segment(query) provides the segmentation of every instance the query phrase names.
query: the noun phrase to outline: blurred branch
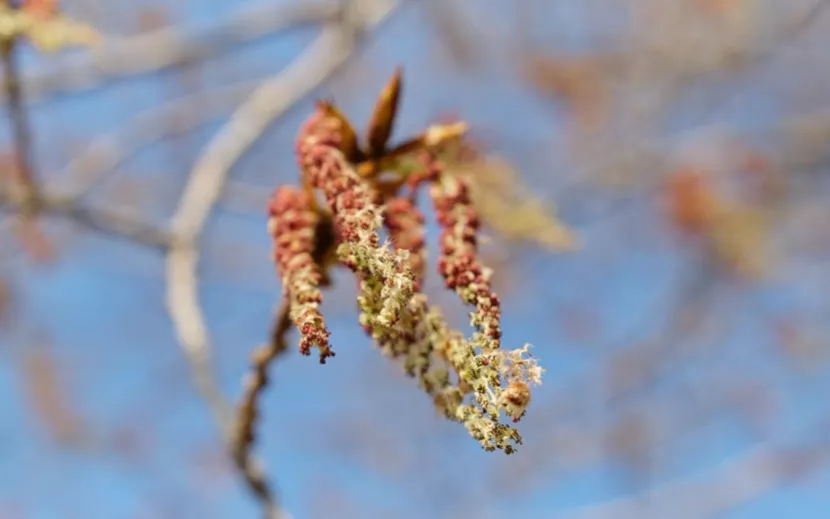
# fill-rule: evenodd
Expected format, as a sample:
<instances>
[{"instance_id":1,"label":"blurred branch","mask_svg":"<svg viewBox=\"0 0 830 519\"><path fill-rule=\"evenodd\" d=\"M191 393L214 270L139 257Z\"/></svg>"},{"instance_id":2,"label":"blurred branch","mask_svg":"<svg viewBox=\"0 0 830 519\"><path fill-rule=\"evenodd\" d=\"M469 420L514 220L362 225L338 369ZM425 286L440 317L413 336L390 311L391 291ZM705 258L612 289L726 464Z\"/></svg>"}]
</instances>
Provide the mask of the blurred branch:
<instances>
[{"instance_id":1,"label":"blurred branch","mask_svg":"<svg viewBox=\"0 0 830 519\"><path fill-rule=\"evenodd\" d=\"M93 208L74 203L66 203L52 206L47 204L46 208L56 214L67 217L71 220L92 230L107 234L158 249L166 249L172 241L172 237L168 232L153 225L107 209Z\"/></svg>"},{"instance_id":2,"label":"blurred branch","mask_svg":"<svg viewBox=\"0 0 830 519\"><path fill-rule=\"evenodd\" d=\"M75 198L51 198L44 195L36 179L32 157L32 143L23 90L16 56L17 42L13 37L0 42L0 56L3 62L4 90L9 109L9 116L14 149L15 167L11 193L0 192L0 205L16 210L26 220L34 218L38 212L42 211L63 216L97 231L105 232L153 246L165 246L169 240L165 233L147 224L135 221L120 215L90 208L80 205Z\"/></svg>"},{"instance_id":3,"label":"blurred branch","mask_svg":"<svg viewBox=\"0 0 830 519\"><path fill-rule=\"evenodd\" d=\"M259 81L246 81L188 95L141 112L122 126L100 135L92 140L83 151L74 157L49 185L50 191L70 191L75 198L86 195L106 173L114 169L143 147L175 134L184 133L194 129L228 112L249 95ZM55 189L55 184L63 184L67 187Z\"/></svg>"},{"instance_id":4,"label":"blurred branch","mask_svg":"<svg viewBox=\"0 0 830 519\"><path fill-rule=\"evenodd\" d=\"M20 190L20 195L24 217L33 217L38 209L40 194L33 167L31 138L27 113L25 109L25 102L17 60L17 40L13 37L0 40L0 55L3 67L3 91L8 104L10 128L13 140L15 167L13 182Z\"/></svg>"},{"instance_id":5,"label":"blurred branch","mask_svg":"<svg viewBox=\"0 0 830 519\"><path fill-rule=\"evenodd\" d=\"M476 47L481 44L478 36L466 18L462 8L451 0L427 0L424 4L426 9L426 13L436 30L438 36L442 41L451 58L459 65L465 67L475 65L480 57Z\"/></svg>"},{"instance_id":6,"label":"blurred branch","mask_svg":"<svg viewBox=\"0 0 830 519\"><path fill-rule=\"evenodd\" d=\"M357 33L384 20L396 7L395 0L363 0L349 3L351 10L337 25L327 26L309 48L280 73L265 80L231 116L230 120L209 143L194 167L171 222L171 227L177 238L170 248L166 264L168 285L167 305L181 344L192 367L195 382L210 406L226 441L232 442L232 409L216 386L210 363L210 345L209 334L198 299L197 275L198 255L197 242L213 207L219 198L232 167L275 119L339 68L355 50ZM250 457L240 465L245 476L267 508L269 517L280 517L280 512L257 464Z\"/></svg>"},{"instance_id":7,"label":"blurred branch","mask_svg":"<svg viewBox=\"0 0 830 519\"><path fill-rule=\"evenodd\" d=\"M43 196L38 199L38 210L48 214L63 217L92 230L155 248L164 249L170 244L172 239L169 233L149 223L143 222L107 209L94 208L83 205L74 197L57 197ZM0 193L0 209L7 209L17 212L25 212L24 202L4 193Z\"/></svg>"},{"instance_id":8,"label":"blurred branch","mask_svg":"<svg viewBox=\"0 0 830 519\"><path fill-rule=\"evenodd\" d=\"M777 39L776 44L762 49L753 59L757 65L763 64L769 60L773 59L786 49L788 45L802 35L812 27L830 4L827 0L817 0L813 5L809 7L803 15L799 16L790 24L785 29L783 34Z\"/></svg>"},{"instance_id":9,"label":"blurred branch","mask_svg":"<svg viewBox=\"0 0 830 519\"><path fill-rule=\"evenodd\" d=\"M249 5L221 18L219 24L194 34L182 26L168 27L131 37L115 37L108 39L100 49L87 54L69 57L57 65L44 70L26 73L21 80L30 100L61 92L89 89L108 79L152 72L217 55L232 46L297 25L328 21L336 18L342 9L340 2L328 0L298 2L290 5L267 3L253 6Z\"/></svg>"},{"instance_id":10,"label":"blurred branch","mask_svg":"<svg viewBox=\"0 0 830 519\"><path fill-rule=\"evenodd\" d=\"M610 501L559 515L559 519L640 519L672 517L678 519L697 519L719 516L734 507L759 497L791 482L795 478L820 465L830 454L830 448L826 444L813 448L785 449L771 445L758 447L747 453L735 457L722 464L712 472L694 481L682 481L665 484L654 488L642 495Z\"/></svg>"}]
</instances>

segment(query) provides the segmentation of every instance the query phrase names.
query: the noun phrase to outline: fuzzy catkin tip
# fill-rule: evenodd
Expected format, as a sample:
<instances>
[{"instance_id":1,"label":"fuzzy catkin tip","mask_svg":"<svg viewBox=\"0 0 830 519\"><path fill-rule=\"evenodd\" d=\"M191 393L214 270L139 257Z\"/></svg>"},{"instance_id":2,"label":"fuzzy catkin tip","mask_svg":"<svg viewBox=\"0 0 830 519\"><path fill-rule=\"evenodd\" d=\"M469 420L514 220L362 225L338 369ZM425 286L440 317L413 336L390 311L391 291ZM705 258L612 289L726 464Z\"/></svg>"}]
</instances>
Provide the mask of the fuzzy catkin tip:
<instances>
[{"instance_id":1,"label":"fuzzy catkin tip","mask_svg":"<svg viewBox=\"0 0 830 519\"><path fill-rule=\"evenodd\" d=\"M276 190L269 204L269 218L268 227L273 240L273 253L275 262L283 283L283 289L290 303L290 316L300 333L300 353L309 356L312 348L317 348L321 363L325 363L327 358L335 355L329 343L330 333L327 329L319 309L323 297L319 288L321 274L312 254L315 247L315 229L320 218L313 209L311 195L298 188L291 186L283 186Z\"/></svg>"},{"instance_id":2,"label":"fuzzy catkin tip","mask_svg":"<svg viewBox=\"0 0 830 519\"><path fill-rule=\"evenodd\" d=\"M440 240L441 246L441 255L438 261L438 269L445 281L446 287L455 291L465 303L474 306L475 310L471 315L471 324L483 334L487 342L486 349L495 350L499 348L502 333L500 321L501 317L500 300L492 290L490 283L491 271L480 263L477 256L478 241L477 236L481 224L479 216L470 197L469 180L440 174L430 189L439 225L442 229Z\"/></svg>"}]
</instances>

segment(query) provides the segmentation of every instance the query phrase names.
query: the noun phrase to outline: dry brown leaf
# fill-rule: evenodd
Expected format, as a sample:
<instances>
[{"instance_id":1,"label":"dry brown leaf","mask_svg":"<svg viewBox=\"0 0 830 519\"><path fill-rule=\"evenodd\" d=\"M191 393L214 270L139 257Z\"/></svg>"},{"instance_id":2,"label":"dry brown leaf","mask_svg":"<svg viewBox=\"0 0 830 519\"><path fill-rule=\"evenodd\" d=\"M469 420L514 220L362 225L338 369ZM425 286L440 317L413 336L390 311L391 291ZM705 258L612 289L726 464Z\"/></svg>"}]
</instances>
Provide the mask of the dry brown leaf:
<instances>
[{"instance_id":1,"label":"dry brown leaf","mask_svg":"<svg viewBox=\"0 0 830 519\"><path fill-rule=\"evenodd\" d=\"M765 216L761 210L745 206L734 205L722 207L719 212L709 231L710 236L715 254L735 273L750 278L754 278L763 275L766 266L764 259L764 245L766 234L767 224Z\"/></svg>"},{"instance_id":2,"label":"dry brown leaf","mask_svg":"<svg viewBox=\"0 0 830 519\"><path fill-rule=\"evenodd\" d=\"M513 240L535 243L554 250L574 250L578 245L576 237L572 231L556 217L543 201L529 195L516 172L506 161L493 157L485 157L473 162L449 168L449 173L467 176L472 181L472 195L474 203L485 223L500 236Z\"/></svg>"},{"instance_id":3,"label":"dry brown leaf","mask_svg":"<svg viewBox=\"0 0 830 519\"><path fill-rule=\"evenodd\" d=\"M55 52L69 46L96 46L101 42L102 38L100 34L91 27L81 22L56 14L46 18L37 18L33 15L26 13L22 14L32 17L32 23L27 23L23 32L34 47L43 52Z\"/></svg>"}]
</instances>

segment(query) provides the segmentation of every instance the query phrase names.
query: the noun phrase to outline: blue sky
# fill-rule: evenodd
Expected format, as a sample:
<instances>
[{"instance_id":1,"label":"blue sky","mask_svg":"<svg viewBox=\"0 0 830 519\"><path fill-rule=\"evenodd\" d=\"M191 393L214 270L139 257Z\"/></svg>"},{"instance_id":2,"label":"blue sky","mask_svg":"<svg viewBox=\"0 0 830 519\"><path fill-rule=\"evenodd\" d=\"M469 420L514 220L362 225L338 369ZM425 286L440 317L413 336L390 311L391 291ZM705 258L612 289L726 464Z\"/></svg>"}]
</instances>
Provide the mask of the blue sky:
<instances>
[{"instance_id":1,"label":"blue sky","mask_svg":"<svg viewBox=\"0 0 830 519\"><path fill-rule=\"evenodd\" d=\"M635 493L643 488L618 462L602 455L588 463L570 463L573 452L554 441L570 421L590 432L615 412L603 400L603 379L590 379L572 394L573 384L615 351L659 336L684 278L698 268L695 257L667 238L651 203L633 204L608 217L593 219L574 212L585 248L579 253L563 255L531 250L519 255L504 277L505 344L530 342L548 374L522 427L527 446L513 458L482 452L461 427L436 418L429 402L397 368L375 352L356 324L351 280L343 274L324 304L338 357L325 366L294 354L275 365L273 384L264 399L259 448L295 519L334 517L551 518L567 510ZM0 517L110 519L178 517L256 517L257 505L222 462L219 442L204 406L195 393L164 306L163 256L159 253L97 235L76 231L60 250L59 260L48 267L5 263L2 276L13 275L18 307L15 322L0 334ZM564 148L563 112L514 81L497 57L473 72L458 71L440 51L422 9L409 5L380 28L347 71L306 98L270 128L232 172L235 179L265 187L295 180L292 137L317 96L334 95L361 124L387 74L403 63L407 81L397 135L413 132L447 109L465 116L475 128L500 137L496 148L521 168L531 187L567 209L572 202L560 196L573 177L559 154ZM823 316L817 292L800 284L735 287L717 277L709 288L709 313L729 313L728 331L711 344L682 336L669 339L690 346L677 369L658 377L649 391L622 404L679 418L696 408L687 387L697 387L697 398L719 402L720 396L708 394L700 372L727 378L737 373L760 381L780 398L769 439L798 445L823 410L827 370L819 365L807 373L789 371L771 343L765 317L792 309ZM214 362L222 389L236 399L251 350L265 338L279 287L268 259L264 214L240 214L220 206L212 215L202 244L201 297L216 347ZM39 168L46 177L64 166L73 148L178 92L172 72L115 81L90 91L43 100L33 110ZM122 206L130 199L111 197L108 187L128 180L149 183L152 192L140 196L144 216L161 222L171 212L191 162L222 121L218 119L188 134L176 150L161 142L142 147L89 198L92 203ZM760 441L726 407L706 416L682 434L660 442L652 484L709 471ZM29 403L22 358L45 346L58 364L65 397L76 409L91 438L81 447L57 443ZM317 30L304 27L235 48L231 56L206 66L199 75L206 86L274 74L311 41ZM780 115L781 104L774 88L736 83L717 87L740 90L739 100L712 114L705 91L683 100L667 128L672 133L717 121L750 129ZM777 490L724 514L730 519L825 518L830 510L826 469L800 487ZM590 25L578 2L564 1L535 21L533 41L572 50L590 47L597 35L613 27L613 16ZM209 24L243 3L201 0L174 4L172 18L192 25ZM575 344L562 323L561 312L570 307L591 309L599 323L584 344ZM510 9L505 2L490 2L480 15L499 31L510 30ZM526 151L541 143L552 156L544 164ZM64 223L49 221L46 228L57 237L71 232ZM553 410L564 405L574 408L564 424Z\"/></svg>"}]
</instances>

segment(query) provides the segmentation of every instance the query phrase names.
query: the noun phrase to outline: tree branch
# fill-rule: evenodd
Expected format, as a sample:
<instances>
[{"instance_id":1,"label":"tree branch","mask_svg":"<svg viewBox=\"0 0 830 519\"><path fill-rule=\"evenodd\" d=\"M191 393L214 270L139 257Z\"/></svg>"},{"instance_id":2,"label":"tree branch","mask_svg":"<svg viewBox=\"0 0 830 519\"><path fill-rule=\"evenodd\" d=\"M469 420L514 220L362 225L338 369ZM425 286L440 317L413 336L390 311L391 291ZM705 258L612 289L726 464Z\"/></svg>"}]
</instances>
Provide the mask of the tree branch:
<instances>
[{"instance_id":1,"label":"tree branch","mask_svg":"<svg viewBox=\"0 0 830 519\"><path fill-rule=\"evenodd\" d=\"M10 127L13 140L15 163L15 170L14 180L20 191L20 197L22 201L23 216L29 218L36 215L40 199L40 193L35 176L33 165L31 137L23 92L20 81L20 73L17 62L17 41L13 37L0 41L0 57L2 57L4 84L3 90L8 104Z\"/></svg>"},{"instance_id":2,"label":"tree branch","mask_svg":"<svg viewBox=\"0 0 830 519\"><path fill-rule=\"evenodd\" d=\"M559 519L661 519L667 517L679 519L699 519L718 516L731 508L759 497L817 466L830 454L826 445L815 448L783 449L768 444L733 458L720 465L710 473L691 481L679 481L661 485L642 495L614 500L589 506L559 515Z\"/></svg>"},{"instance_id":3,"label":"tree branch","mask_svg":"<svg viewBox=\"0 0 830 519\"><path fill-rule=\"evenodd\" d=\"M85 54L64 59L61 63L46 70L35 71L25 74L22 80L30 101L56 93L90 89L108 79L152 72L217 55L229 47L296 25L328 21L336 18L341 9L340 2L329 0L302 1L289 5L269 3L245 7L221 19L219 24L194 34L179 26L165 28L130 37L114 37L98 50Z\"/></svg>"},{"instance_id":4,"label":"tree branch","mask_svg":"<svg viewBox=\"0 0 830 519\"><path fill-rule=\"evenodd\" d=\"M88 193L106 173L113 170L143 147L172 135L192 130L230 111L248 96L259 82L251 80L224 86L214 89L187 95L141 112L122 126L95 137L82 152L75 156L49 186L50 191L70 192L72 197L81 197Z\"/></svg>"},{"instance_id":5,"label":"tree branch","mask_svg":"<svg viewBox=\"0 0 830 519\"><path fill-rule=\"evenodd\" d=\"M38 198L38 210L44 213L64 217L90 229L141 244L160 249L165 249L173 242L173 237L165 230L144 222L104 209L93 208L80 204L76 197L57 197L43 196ZM17 212L25 212L25 206L21 201L4 193L0 193L0 208L7 208Z\"/></svg>"}]
</instances>

